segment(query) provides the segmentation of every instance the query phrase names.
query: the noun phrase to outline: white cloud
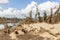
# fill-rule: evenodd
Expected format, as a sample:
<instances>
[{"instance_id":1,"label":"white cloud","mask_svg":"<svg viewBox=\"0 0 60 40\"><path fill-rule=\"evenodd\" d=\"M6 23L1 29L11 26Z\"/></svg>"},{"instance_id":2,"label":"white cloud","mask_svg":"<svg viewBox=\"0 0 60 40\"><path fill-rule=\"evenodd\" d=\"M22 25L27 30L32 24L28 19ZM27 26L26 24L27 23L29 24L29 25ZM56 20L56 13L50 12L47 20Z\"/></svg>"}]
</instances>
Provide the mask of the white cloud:
<instances>
[{"instance_id":1,"label":"white cloud","mask_svg":"<svg viewBox=\"0 0 60 40\"><path fill-rule=\"evenodd\" d=\"M42 11L46 10L48 15L49 15L51 10L49 9L53 8L53 14L58 7L59 5L60 4L56 2L52 2L48 1L40 4L39 3L39 7L38 5L40 11Z\"/></svg>"},{"instance_id":2,"label":"white cloud","mask_svg":"<svg viewBox=\"0 0 60 40\"><path fill-rule=\"evenodd\" d=\"M21 14L21 11L13 8L9 8L5 10L4 9L3 14L5 14L5 17L19 17L17 16Z\"/></svg>"},{"instance_id":3,"label":"white cloud","mask_svg":"<svg viewBox=\"0 0 60 40\"><path fill-rule=\"evenodd\" d=\"M50 12L50 8L53 8L54 10L54 11L58 8L59 4L60 3L55 2L51 2L49 1L42 3L38 5L36 2L32 1L30 5L29 3L25 9L18 10L14 8L12 8L4 9L0 7L0 17L6 17L11 18L11 17L24 18L26 14L26 16L30 16L28 15L31 10L32 10L33 14L32 12L34 18L36 11L36 5L37 5L39 10L42 16L45 9L46 10L48 15Z\"/></svg>"},{"instance_id":4,"label":"white cloud","mask_svg":"<svg viewBox=\"0 0 60 40\"><path fill-rule=\"evenodd\" d=\"M32 0L31 4L28 4L25 9L20 10L23 11L21 12L27 15L25 16L29 16L28 13L32 10L34 13L36 10L36 6L34 6L38 4L37 3L33 1Z\"/></svg>"},{"instance_id":5,"label":"white cloud","mask_svg":"<svg viewBox=\"0 0 60 40\"><path fill-rule=\"evenodd\" d=\"M9 0L0 0L0 4L4 4L9 3Z\"/></svg>"},{"instance_id":6,"label":"white cloud","mask_svg":"<svg viewBox=\"0 0 60 40\"><path fill-rule=\"evenodd\" d=\"M28 14L30 11L31 9L33 12L33 17L35 15L36 11L36 6L34 5L37 5L39 10L41 14L42 16L43 14L41 13L43 13L45 9L49 15L50 11L50 9L53 8L54 10L54 11L58 8L59 4L60 3L55 2L51 2L49 1L42 3L38 5L36 2L32 1L30 5L29 3L26 8L22 10L22 12L28 15Z\"/></svg>"},{"instance_id":7,"label":"white cloud","mask_svg":"<svg viewBox=\"0 0 60 40\"><path fill-rule=\"evenodd\" d=\"M32 1L30 5L29 3L25 9L23 9L24 14L25 13L29 13L34 7L35 9L35 5L37 5L37 3L33 1Z\"/></svg>"},{"instance_id":8,"label":"white cloud","mask_svg":"<svg viewBox=\"0 0 60 40\"><path fill-rule=\"evenodd\" d=\"M42 10L49 10L50 8L54 8L58 6L60 4L56 2L52 2L48 1L40 4L39 3L39 8Z\"/></svg>"},{"instance_id":9,"label":"white cloud","mask_svg":"<svg viewBox=\"0 0 60 40\"><path fill-rule=\"evenodd\" d=\"M16 17L21 14L21 11L14 8L10 8L6 9L0 10L0 17L6 17L11 18L12 17Z\"/></svg>"}]
</instances>

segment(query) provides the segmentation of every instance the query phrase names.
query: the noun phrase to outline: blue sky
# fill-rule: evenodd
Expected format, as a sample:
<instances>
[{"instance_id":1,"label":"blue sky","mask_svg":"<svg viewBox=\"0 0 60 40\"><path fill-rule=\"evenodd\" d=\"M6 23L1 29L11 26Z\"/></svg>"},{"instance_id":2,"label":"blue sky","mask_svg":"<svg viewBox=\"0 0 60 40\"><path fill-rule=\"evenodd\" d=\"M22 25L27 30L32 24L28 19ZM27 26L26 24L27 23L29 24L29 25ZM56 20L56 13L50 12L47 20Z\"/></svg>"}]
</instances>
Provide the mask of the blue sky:
<instances>
[{"instance_id":1,"label":"blue sky","mask_svg":"<svg viewBox=\"0 0 60 40\"><path fill-rule=\"evenodd\" d=\"M0 6L4 8L5 9L10 7L13 8L19 9L23 9L29 4L33 1L37 2L39 4L47 1L49 0L9 0L9 3L5 4L0 4ZM49 1L54 1L60 3L60 0L51 0Z\"/></svg>"}]
</instances>

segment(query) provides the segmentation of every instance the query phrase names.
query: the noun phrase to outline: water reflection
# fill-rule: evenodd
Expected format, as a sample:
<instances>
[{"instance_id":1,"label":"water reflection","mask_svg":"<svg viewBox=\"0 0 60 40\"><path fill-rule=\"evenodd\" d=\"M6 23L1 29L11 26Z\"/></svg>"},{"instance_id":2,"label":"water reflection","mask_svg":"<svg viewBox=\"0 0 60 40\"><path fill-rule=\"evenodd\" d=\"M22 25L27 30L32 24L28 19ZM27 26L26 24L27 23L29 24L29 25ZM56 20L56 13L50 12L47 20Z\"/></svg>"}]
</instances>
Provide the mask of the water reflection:
<instances>
[{"instance_id":1,"label":"water reflection","mask_svg":"<svg viewBox=\"0 0 60 40\"><path fill-rule=\"evenodd\" d=\"M14 26L15 27L19 24L17 23L7 23L8 27L13 27ZM0 29L3 29L4 28L4 24L0 24Z\"/></svg>"}]
</instances>

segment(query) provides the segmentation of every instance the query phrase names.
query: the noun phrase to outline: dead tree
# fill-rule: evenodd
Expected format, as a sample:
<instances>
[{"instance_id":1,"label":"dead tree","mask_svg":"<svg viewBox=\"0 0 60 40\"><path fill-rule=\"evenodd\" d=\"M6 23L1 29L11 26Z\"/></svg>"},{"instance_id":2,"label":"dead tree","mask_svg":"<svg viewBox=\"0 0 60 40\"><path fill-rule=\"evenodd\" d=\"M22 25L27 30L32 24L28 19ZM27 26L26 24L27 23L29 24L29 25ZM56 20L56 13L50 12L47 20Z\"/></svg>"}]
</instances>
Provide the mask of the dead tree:
<instances>
[{"instance_id":1,"label":"dead tree","mask_svg":"<svg viewBox=\"0 0 60 40\"><path fill-rule=\"evenodd\" d=\"M44 15L44 22L47 22L47 15L45 10Z\"/></svg>"},{"instance_id":2,"label":"dead tree","mask_svg":"<svg viewBox=\"0 0 60 40\"><path fill-rule=\"evenodd\" d=\"M38 21L41 22L42 21L40 16L40 12L38 12Z\"/></svg>"},{"instance_id":3,"label":"dead tree","mask_svg":"<svg viewBox=\"0 0 60 40\"><path fill-rule=\"evenodd\" d=\"M36 19L40 22L42 22L39 10L38 9L37 4L36 6L36 10L35 19Z\"/></svg>"},{"instance_id":4,"label":"dead tree","mask_svg":"<svg viewBox=\"0 0 60 40\"><path fill-rule=\"evenodd\" d=\"M32 20L32 9L29 14L29 16Z\"/></svg>"},{"instance_id":5,"label":"dead tree","mask_svg":"<svg viewBox=\"0 0 60 40\"><path fill-rule=\"evenodd\" d=\"M51 11L49 23L53 23L53 15L52 12L53 14L52 9L51 7Z\"/></svg>"},{"instance_id":6,"label":"dead tree","mask_svg":"<svg viewBox=\"0 0 60 40\"><path fill-rule=\"evenodd\" d=\"M26 17L26 22L28 23L32 23L33 22L32 15L32 9L29 13L29 15L30 16Z\"/></svg>"},{"instance_id":7,"label":"dead tree","mask_svg":"<svg viewBox=\"0 0 60 40\"><path fill-rule=\"evenodd\" d=\"M57 24L60 20L60 4L59 7L55 13L55 21Z\"/></svg>"}]
</instances>

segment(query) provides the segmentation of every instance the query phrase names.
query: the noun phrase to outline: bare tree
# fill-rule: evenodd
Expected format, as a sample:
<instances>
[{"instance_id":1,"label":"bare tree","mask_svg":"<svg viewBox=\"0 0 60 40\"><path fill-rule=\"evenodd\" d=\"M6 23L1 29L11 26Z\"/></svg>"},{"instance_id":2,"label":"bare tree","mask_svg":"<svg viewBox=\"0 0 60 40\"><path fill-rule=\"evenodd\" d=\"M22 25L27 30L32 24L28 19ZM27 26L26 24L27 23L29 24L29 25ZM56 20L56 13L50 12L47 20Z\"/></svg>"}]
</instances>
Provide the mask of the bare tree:
<instances>
[{"instance_id":1,"label":"bare tree","mask_svg":"<svg viewBox=\"0 0 60 40\"><path fill-rule=\"evenodd\" d=\"M52 23L53 21L53 15L52 12L53 14L52 9L51 7L51 11L49 23Z\"/></svg>"},{"instance_id":2,"label":"bare tree","mask_svg":"<svg viewBox=\"0 0 60 40\"><path fill-rule=\"evenodd\" d=\"M44 20L46 23L47 19L47 15L45 10L44 12Z\"/></svg>"},{"instance_id":3,"label":"bare tree","mask_svg":"<svg viewBox=\"0 0 60 40\"><path fill-rule=\"evenodd\" d=\"M32 9L29 14L29 16L32 20Z\"/></svg>"},{"instance_id":4,"label":"bare tree","mask_svg":"<svg viewBox=\"0 0 60 40\"><path fill-rule=\"evenodd\" d=\"M36 10L35 19L38 19L39 22L41 22L41 18L40 13L38 9L38 6L36 4Z\"/></svg>"},{"instance_id":5,"label":"bare tree","mask_svg":"<svg viewBox=\"0 0 60 40\"><path fill-rule=\"evenodd\" d=\"M29 13L29 17L26 17L26 22L28 23L32 23L32 19L33 21L32 16L32 9Z\"/></svg>"}]
</instances>

